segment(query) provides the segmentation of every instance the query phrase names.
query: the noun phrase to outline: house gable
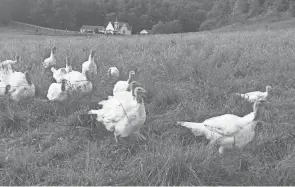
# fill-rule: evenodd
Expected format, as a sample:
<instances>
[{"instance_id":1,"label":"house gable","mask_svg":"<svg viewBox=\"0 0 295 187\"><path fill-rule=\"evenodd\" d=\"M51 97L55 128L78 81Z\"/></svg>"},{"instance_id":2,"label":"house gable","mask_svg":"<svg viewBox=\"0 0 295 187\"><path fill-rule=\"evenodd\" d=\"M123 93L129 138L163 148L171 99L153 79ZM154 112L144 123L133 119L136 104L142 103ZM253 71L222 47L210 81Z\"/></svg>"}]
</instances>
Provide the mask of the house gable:
<instances>
[{"instance_id":1,"label":"house gable","mask_svg":"<svg viewBox=\"0 0 295 187\"><path fill-rule=\"evenodd\" d=\"M109 22L106 28L106 31L114 31L114 28L111 22Z\"/></svg>"},{"instance_id":2,"label":"house gable","mask_svg":"<svg viewBox=\"0 0 295 187\"><path fill-rule=\"evenodd\" d=\"M128 29L126 25L124 25L120 28L119 33L122 34L131 35L131 30Z\"/></svg>"},{"instance_id":3,"label":"house gable","mask_svg":"<svg viewBox=\"0 0 295 187\"><path fill-rule=\"evenodd\" d=\"M126 27L127 30L131 30L131 28L129 24L124 22L120 22L119 25L119 31L122 27Z\"/></svg>"},{"instance_id":4,"label":"house gable","mask_svg":"<svg viewBox=\"0 0 295 187\"><path fill-rule=\"evenodd\" d=\"M126 31L130 31L129 30L126 25L124 25L118 30L120 31L124 31L122 30Z\"/></svg>"}]
</instances>

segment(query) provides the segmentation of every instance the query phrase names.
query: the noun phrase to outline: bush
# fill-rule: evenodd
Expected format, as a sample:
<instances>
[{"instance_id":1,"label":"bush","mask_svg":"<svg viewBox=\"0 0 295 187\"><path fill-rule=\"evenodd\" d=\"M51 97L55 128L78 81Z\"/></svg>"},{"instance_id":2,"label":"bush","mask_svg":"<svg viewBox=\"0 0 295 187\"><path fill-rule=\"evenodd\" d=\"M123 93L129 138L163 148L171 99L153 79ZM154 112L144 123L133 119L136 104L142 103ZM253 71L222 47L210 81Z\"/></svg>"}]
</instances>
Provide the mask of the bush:
<instances>
[{"instance_id":1,"label":"bush","mask_svg":"<svg viewBox=\"0 0 295 187\"><path fill-rule=\"evenodd\" d=\"M216 20L212 19L211 20L207 20L203 22L202 23L200 26L200 31L210 30L215 29L217 25Z\"/></svg>"},{"instance_id":2,"label":"bush","mask_svg":"<svg viewBox=\"0 0 295 187\"><path fill-rule=\"evenodd\" d=\"M295 4L291 4L289 8L289 12L291 13L292 17L295 17Z\"/></svg>"}]
</instances>

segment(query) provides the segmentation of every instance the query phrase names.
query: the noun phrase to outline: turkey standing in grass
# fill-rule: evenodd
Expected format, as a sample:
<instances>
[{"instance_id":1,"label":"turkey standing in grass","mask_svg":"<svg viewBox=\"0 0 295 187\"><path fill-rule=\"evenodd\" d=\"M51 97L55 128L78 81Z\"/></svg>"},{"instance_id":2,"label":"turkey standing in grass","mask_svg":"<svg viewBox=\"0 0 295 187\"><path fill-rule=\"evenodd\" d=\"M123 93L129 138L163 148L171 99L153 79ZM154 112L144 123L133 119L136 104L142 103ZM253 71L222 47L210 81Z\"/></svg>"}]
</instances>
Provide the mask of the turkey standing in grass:
<instances>
[{"instance_id":1,"label":"turkey standing in grass","mask_svg":"<svg viewBox=\"0 0 295 187\"><path fill-rule=\"evenodd\" d=\"M260 99L254 102L253 108L253 112L248 114L243 117L241 117L231 114L227 114L215 117L210 118L201 123L185 122L177 122L177 125L180 125L189 128L195 136L200 136L205 135L208 140L212 143L216 142L220 145L219 149L219 153L223 154L225 149L230 149L236 146L241 148L250 142L254 138L255 132L254 130L263 104L267 102L265 99Z\"/></svg>"},{"instance_id":2,"label":"turkey standing in grass","mask_svg":"<svg viewBox=\"0 0 295 187\"><path fill-rule=\"evenodd\" d=\"M45 69L52 68L50 67L56 66L56 61L57 63L56 59L56 55L55 57L56 53L56 47L54 47L56 46L52 47L50 56L43 61L43 63L42 63Z\"/></svg>"},{"instance_id":3,"label":"turkey standing in grass","mask_svg":"<svg viewBox=\"0 0 295 187\"><path fill-rule=\"evenodd\" d=\"M18 55L17 54L13 60L6 60L1 62L0 65L6 65L10 64L11 65L18 63L19 61L20 56Z\"/></svg>"},{"instance_id":4,"label":"turkey standing in grass","mask_svg":"<svg viewBox=\"0 0 295 187\"><path fill-rule=\"evenodd\" d=\"M236 93L236 95L240 96L245 99L252 103L254 103L256 100L261 99L268 99L270 90L271 90L271 86L266 86L266 92L256 91L243 94Z\"/></svg>"},{"instance_id":5,"label":"turkey standing in grass","mask_svg":"<svg viewBox=\"0 0 295 187\"><path fill-rule=\"evenodd\" d=\"M4 84L6 83L0 82L0 97L1 99L6 98L7 94L8 94L11 87L8 83L8 85Z\"/></svg>"},{"instance_id":6,"label":"turkey standing in grass","mask_svg":"<svg viewBox=\"0 0 295 187\"><path fill-rule=\"evenodd\" d=\"M130 71L129 73L129 77L127 81L118 81L114 86L113 90L113 94L114 96L117 92L126 91L129 85L133 80L135 75L135 72L134 71Z\"/></svg>"},{"instance_id":7,"label":"turkey standing in grass","mask_svg":"<svg viewBox=\"0 0 295 187\"><path fill-rule=\"evenodd\" d=\"M94 91L95 87L93 83L91 82L90 73L89 71L84 71L86 72L82 73L78 71L72 70L70 61L68 58L67 63L69 64L68 69L69 72L61 77L64 79L66 79L71 86L71 89L74 91L69 93L77 93L76 97L80 98L85 96L89 96L90 100L91 99L93 91Z\"/></svg>"},{"instance_id":8,"label":"turkey standing in grass","mask_svg":"<svg viewBox=\"0 0 295 187\"><path fill-rule=\"evenodd\" d=\"M118 80L120 75L119 72L118 68L114 67L110 67L108 70L108 77L111 79Z\"/></svg>"},{"instance_id":9,"label":"turkey standing in grass","mask_svg":"<svg viewBox=\"0 0 295 187\"><path fill-rule=\"evenodd\" d=\"M15 72L12 68L11 64L7 64L5 65L1 64L0 67L0 81L3 82L7 83L8 80L10 75Z\"/></svg>"},{"instance_id":10,"label":"turkey standing in grass","mask_svg":"<svg viewBox=\"0 0 295 187\"><path fill-rule=\"evenodd\" d=\"M94 87L92 83L89 79L89 73L87 70L84 75L82 72L72 70L71 62L70 61L69 57L67 57L66 60L66 68L62 70L65 73L58 74L56 69L55 68L51 68L51 70L57 81L57 83L52 83L49 88L48 91L47 97L49 100L61 102L65 101L70 98L80 98L85 96L89 96L91 99L91 94L93 90ZM58 83L62 82L62 84Z\"/></svg>"},{"instance_id":11,"label":"turkey standing in grass","mask_svg":"<svg viewBox=\"0 0 295 187\"><path fill-rule=\"evenodd\" d=\"M67 80L62 78L61 83L52 83L49 88L47 93L47 97L50 101L57 102L61 102L61 103L69 100L69 94L67 90L68 89Z\"/></svg>"},{"instance_id":12,"label":"turkey standing in grass","mask_svg":"<svg viewBox=\"0 0 295 187\"><path fill-rule=\"evenodd\" d=\"M99 105L104 105L105 102L109 102L111 99L115 99L116 101L120 101L118 102L129 104L127 103L131 100L135 100L135 94L134 92L135 88L140 87L142 87L143 86L139 83L135 81L132 81L129 85L126 91L118 92L113 96L108 96L108 100L104 100L99 102Z\"/></svg>"},{"instance_id":13,"label":"turkey standing in grass","mask_svg":"<svg viewBox=\"0 0 295 187\"><path fill-rule=\"evenodd\" d=\"M28 71L24 72L26 73L17 72L13 73L10 77L7 85L8 93L6 94L10 96L8 97L14 101L18 102L25 99L34 97L36 92L36 88L34 84L32 83L31 78L31 77Z\"/></svg>"},{"instance_id":14,"label":"turkey standing in grass","mask_svg":"<svg viewBox=\"0 0 295 187\"><path fill-rule=\"evenodd\" d=\"M67 57L67 64L66 68L68 69L64 69L64 72L68 72L64 74L58 79L65 79L71 83L71 84L75 84L77 82L83 82L83 81L87 82L89 79L89 72L87 71L83 73L82 71L82 73L78 71L72 70L71 62L70 61L69 57ZM53 68L52 69L53 74L55 74L56 70L57 69ZM58 82L60 82L59 80Z\"/></svg>"},{"instance_id":15,"label":"turkey standing in grass","mask_svg":"<svg viewBox=\"0 0 295 187\"><path fill-rule=\"evenodd\" d=\"M97 66L94 60L95 50L91 50L90 53L88 60L83 63L82 66L82 73L85 74L86 74L87 71L88 73L90 80L94 80L94 79L97 74Z\"/></svg>"},{"instance_id":16,"label":"turkey standing in grass","mask_svg":"<svg viewBox=\"0 0 295 187\"><path fill-rule=\"evenodd\" d=\"M93 86L92 82L87 79L87 76L84 76L82 73L78 72L81 74L74 74L78 76L76 77L68 77L68 73L61 79L61 83L52 83L49 88L48 91L47 98L52 101L63 102L67 101L70 99L77 99L82 98L86 96L91 96L92 90L93 90ZM82 80L78 79L82 77ZM74 79L75 81L72 80Z\"/></svg>"},{"instance_id":17,"label":"turkey standing in grass","mask_svg":"<svg viewBox=\"0 0 295 187\"><path fill-rule=\"evenodd\" d=\"M61 81L66 74L72 71L72 68L71 63L68 56L67 58L66 56L66 67L64 68L59 68L58 70L53 67L52 66L51 70L53 74L53 78L57 81L55 82L61 82Z\"/></svg>"},{"instance_id":18,"label":"turkey standing in grass","mask_svg":"<svg viewBox=\"0 0 295 187\"><path fill-rule=\"evenodd\" d=\"M96 115L96 120L104 124L107 130L114 131L115 140L118 144L118 136L122 137L126 137L131 134L135 134L140 138L145 140L146 139L139 131L141 127L142 127L146 120L146 113L144 104L145 90L140 87L136 87L134 91L134 95L135 99L133 98L128 101L124 102L120 102L119 100L114 99L117 97L112 97L111 99L100 102L103 103L103 107L99 110L92 110L87 113L90 114Z\"/></svg>"}]
</instances>

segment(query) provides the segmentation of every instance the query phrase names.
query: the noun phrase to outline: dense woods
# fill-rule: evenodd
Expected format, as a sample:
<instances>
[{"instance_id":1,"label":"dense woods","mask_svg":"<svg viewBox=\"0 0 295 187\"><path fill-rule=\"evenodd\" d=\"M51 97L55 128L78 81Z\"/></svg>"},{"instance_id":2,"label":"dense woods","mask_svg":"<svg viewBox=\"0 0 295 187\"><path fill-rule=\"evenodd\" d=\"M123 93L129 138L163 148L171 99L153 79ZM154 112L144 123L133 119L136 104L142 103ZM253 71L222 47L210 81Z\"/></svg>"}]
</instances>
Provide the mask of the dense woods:
<instances>
[{"instance_id":1,"label":"dense woods","mask_svg":"<svg viewBox=\"0 0 295 187\"><path fill-rule=\"evenodd\" d=\"M120 21L127 22L132 25L133 33L137 33L144 29L152 30L153 33L168 33L191 32L214 29L229 24L237 22L242 22L263 13L273 13L286 12L291 16L295 16L295 8L293 0L0 0L0 20L2 24L8 24L10 20L15 20L41 26L59 29L78 30L83 25L106 25L110 20L114 21L116 18Z\"/></svg>"}]
</instances>

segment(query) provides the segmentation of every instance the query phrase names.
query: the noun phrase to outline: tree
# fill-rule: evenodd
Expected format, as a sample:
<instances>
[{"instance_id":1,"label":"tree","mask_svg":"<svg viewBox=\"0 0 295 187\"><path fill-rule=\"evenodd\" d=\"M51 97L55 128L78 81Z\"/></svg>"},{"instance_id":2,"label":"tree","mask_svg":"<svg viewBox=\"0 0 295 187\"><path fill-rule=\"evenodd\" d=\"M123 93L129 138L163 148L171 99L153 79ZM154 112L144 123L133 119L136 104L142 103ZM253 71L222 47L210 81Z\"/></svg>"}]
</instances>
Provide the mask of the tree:
<instances>
[{"instance_id":1,"label":"tree","mask_svg":"<svg viewBox=\"0 0 295 187\"><path fill-rule=\"evenodd\" d=\"M11 19L11 7L8 0L3 0L5 1L0 1L0 24L7 25L10 23Z\"/></svg>"},{"instance_id":2,"label":"tree","mask_svg":"<svg viewBox=\"0 0 295 187\"><path fill-rule=\"evenodd\" d=\"M105 19L107 24L109 21L115 21L116 19L116 13L114 12L110 13L105 15L107 16L105 16L106 18Z\"/></svg>"},{"instance_id":3,"label":"tree","mask_svg":"<svg viewBox=\"0 0 295 187\"><path fill-rule=\"evenodd\" d=\"M186 32L192 32L196 31L196 25L195 12L193 12L187 8L186 9L182 9L179 13L178 19L176 20L179 20L182 26L183 31Z\"/></svg>"},{"instance_id":4,"label":"tree","mask_svg":"<svg viewBox=\"0 0 295 187\"><path fill-rule=\"evenodd\" d=\"M279 12L284 12L288 10L289 8L289 2L286 0L276 0L275 2L274 0L273 7L274 11Z\"/></svg>"},{"instance_id":5,"label":"tree","mask_svg":"<svg viewBox=\"0 0 295 187\"><path fill-rule=\"evenodd\" d=\"M176 20L175 19L172 23L172 29L173 27L172 32L174 33L178 33L182 32L181 24L180 21Z\"/></svg>"},{"instance_id":6,"label":"tree","mask_svg":"<svg viewBox=\"0 0 295 187\"><path fill-rule=\"evenodd\" d=\"M60 4L55 5L55 11L53 19L53 23L55 28L60 29L74 29L75 27L76 20L75 19L74 14L72 10L69 6L68 4L63 4L61 1Z\"/></svg>"},{"instance_id":7,"label":"tree","mask_svg":"<svg viewBox=\"0 0 295 187\"><path fill-rule=\"evenodd\" d=\"M87 11L89 11L89 14L92 19L88 19L91 20L91 24L96 25L104 25L105 23L106 16L105 13L103 6L104 5L101 6L93 1L90 5L91 5L91 8ZM96 19L93 19L94 18Z\"/></svg>"},{"instance_id":8,"label":"tree","mask_svg":"<svg viewBox=\"0 0 295 187\"><path fill-rule=\"evenodd\" d=\"M23 0L21 1L17 1L19 2L14 1L13 4L13 13L12 11L13 19L15 20L22 21L26 22L29 14L29 9L30 9L29 5L29 1L27 0Z\"/></svg>"},{"instance_id":9,"label":"tree","mask_svg":"<svg viewBox=\"0 0 295 187\"><path fill-rule=\"evenodd\" d=\"M218 1L215 1L212 8L207 14L207 19L217 19L218 17L221 13L222 8L222 4L220 0L216 0Z\"/></svg>"},{"instance_id":10,"label":"tree","mask_svg":"<svg viewBox=\"0 0 295 187\"><path fill-rule=\"evenodd\" d=\"M143 15L139 18L140 28L140 30L148 28L151 28L153 24L152 25L151 18L149 15L145 14Z\"/></svg>"},{"instance_id":11,"label":"tree","mask_svg":"<svg viewBox=\"0 0 295 187\"><path fill-rule=\"evenodd\" d=\"M160 34L164 31L162 31L163 27L163 23L164 22L160 21L152 27L152 33L155 34Z\"/></svg>"},{"instance_id":12,"label":"tree","mask_svg":"<svg viewBox=\"0 0 295 187\"><path fill-rule=\"evenodd\" d=\"M133 12L127 14L127 19L129 24L132 25L132 32L135 33L142 31L140 30L139 21L139 20L135 13L131 13Z\"/></svg>"},{"instance_id":13,"label":"tree","mask_svg":"<svg viewBox=\"0 0 295 187\"><path fill-rule=\"evenodd\" d=\"M203 22L206 20L206 16L207 12L204 10L200 9L198 10L197 10L195 14L196 26L196 31L199 31L200 26L202 23Z\"/></svg>"},{"instance_id":14,"label":"tree","mask_svg":"<svg viewBox=\"0 0 295 187\"><path fill-rule=\"evenodd\" d=\"M250 0L249 5L249 16L252 17L253 17L259 14L260 8L260 4L259 0Z\"/></svg>"},{"instance_id":15,"label":"tree","mask_svg":"<svg viewBox=\"0 0 295 187\"><path fill-rule=\"evenodd\" d=\"M110 21L115 21L117 19L122 22L128 22L132 27L133 32L138 32L144 29L153 29L156 33L187 32L194 32L199 30L199 28L214 28L228 24L230 20L234 22L246 19L248 11L250 16L256 16L268 2L277 7L278 11L283 11L286 9L293 11L289 4L290 0L266 1L268 0L0 0L0 20L7 20L14 19L29 23L47 27L63 29L65 28L72 29L78 29L83 25L96 25L105 26ZM163 21L161 26L158 24L160 20Z\"/></svg>"},{"instance_id":16,"label":"tree","mask_svg":"<svg viewBox=\"0 0 295 187\"><path fill-rule=\"evenodd\" d=\"M291 3L293 4L290 4L288 11L289 12L291 13L292 17L295 17L295 4Z\"/></svg>"},{"instance_id":17,"label":"tree","mask_svg":"<svg viewBox=\"0 0 295 187\"><path fill-rule=\"evenodd\" d=\"M247 7L248 6L246 1L244 0L236 0L234 5L232 14L231 18L231 22L241 22L245 21L247 17L245 13L246 13Z\"/></svg>"},{"instance_id":18,"label":"tree","mask_svg":"<svg viewBox=\"0 0 295 187\"><path fill-rule=\"evenodd\" d=\"M214 29L217 27L217 24L215 19L208 19L210 20L206 20L203 22L202 23L200 26L199 30L202 31Z\"/></svg>"},{"instance_id":19,"label":"tree","mask_svg":"<svg viewBox=\"0 0 295 187\"><path fill-rule=\"evenodd\" d=\"M242 14L246 13L247 5L247 1L243 0L236 0L234 6L232 13L233 15Z\"/></svg>"},{"instance_id":20,"label":"tree","mask_svg":"<svg viewBox=\"0 0 295 187\"><path fill-rule=\"evenodd\" d=\"M225 25L229 22L231 13L232 12L231 5L231 1L229 0L216 0L211 10L208 12L207 17L208 20L213 20L211 21L207 21L206 26L209 22L212 27L213 22L214 23L216 23L217 27L220 27ZM204 26L205 25L201 26L204 27Z\"/></svg>"},{"instance_id":21,"label":"tree","mask_svg":"<svg viewBox=\"0 0 295 187\"><path fill-rule=\"evenodd\" d=\"M223 0L221 4L222 4L222 8L220 14L220 16L218 16L218 23L217 25L218 27L223 26L227 24L229 20L229 14L230 16L232 9L231 11L230 1L228 0Z\"/></svg>"}]
</instances>

